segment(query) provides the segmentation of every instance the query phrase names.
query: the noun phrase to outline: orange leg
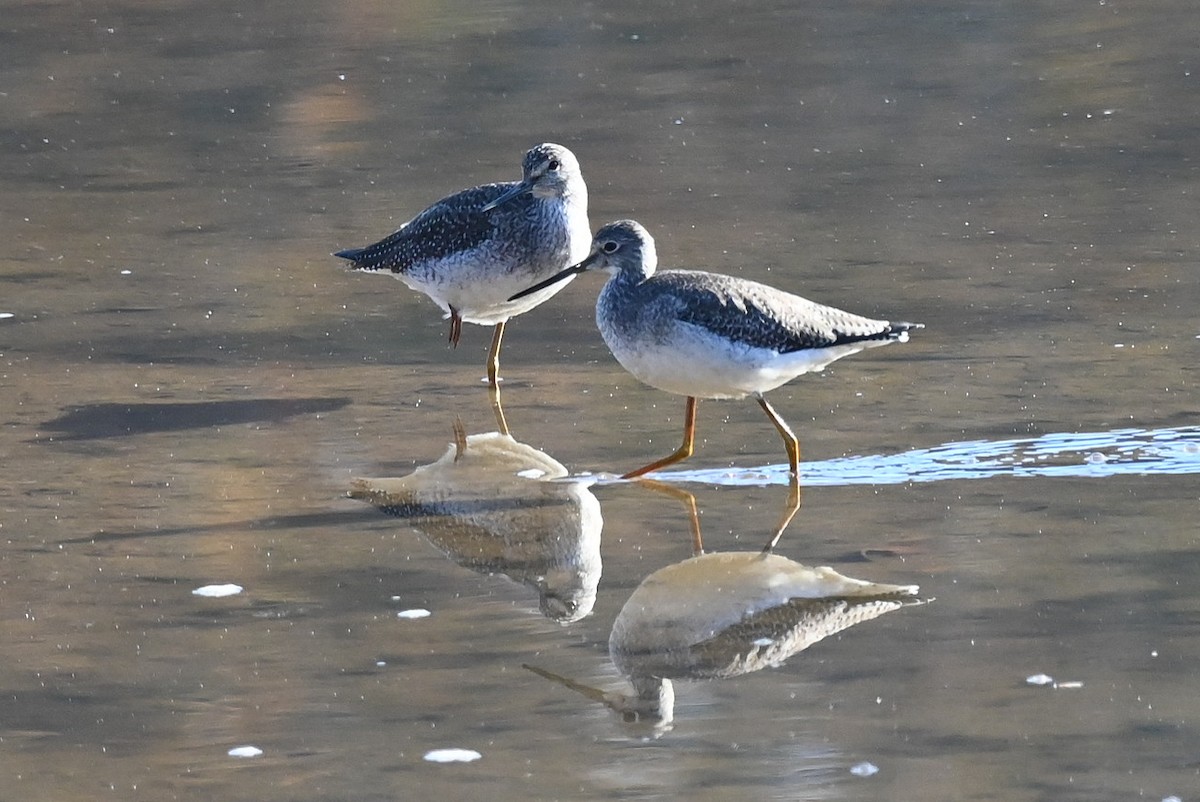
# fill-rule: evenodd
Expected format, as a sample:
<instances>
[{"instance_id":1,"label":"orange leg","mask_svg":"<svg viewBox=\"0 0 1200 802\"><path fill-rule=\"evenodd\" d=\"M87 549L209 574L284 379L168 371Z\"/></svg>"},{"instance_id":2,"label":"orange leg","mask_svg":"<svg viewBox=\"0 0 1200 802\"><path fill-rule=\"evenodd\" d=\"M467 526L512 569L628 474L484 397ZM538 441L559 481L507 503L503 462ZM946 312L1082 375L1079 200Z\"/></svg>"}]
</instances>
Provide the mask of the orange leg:
<instances>
[{"instance_id":1,"label":"orange leg","mask_svg":"<svg viewBox=\"0 0 1200 802\"><path fill-rule=\"evenodd\" d=\"M461 335L462 325L462 319L457 309L450 307L451 323L449 342L453 347L457 347Z\"/></svg>"},{"instance_id":2,"label":"orange leg","mask_svg":"<svg viewBox=\"0 0 1200 802\"><path fill-rule=\"evenodd\" d=\"M790 472L794 476L798 476L798 468L800 453L799 443L796 436L783 419L779 416L762 395L756 395L756 399L783 439L788 456Z\"/></svg>"},{"instance_id":3,"label":"orange leg","mask_svg":"<svg viewBox=\"0 0 1200 802\"><path fill-rule=\"evenodd\" d=\"M790 476L789 497L780 520L771 539L763 548L763 553L770 553L777 544L783 533L801 507L801 492L798 475L794 473Z\"/></svg>"},{"instance_id":4,"label":"orange leg","mask_svg":"<svg viewBox=\"0 0 1200 802\"><path fill-rule=\"evenodd\" d=\"M641 484L651 489L680 500L687 508L692 539L693 556L698 556L704 553L703 542L695 496L689 491L666 483L651 479L643 479Z\"/></svg>"},{"instance_id":5,"label":"orange leg","mask_svg":"<svg viewBox=\"0 0 1200 802\"><path fill-rule=\"evenodd\" d=\"M499 356L505 325L505 321L501 321L495 325L493 337L488 357L487 367L487 371L489 386L493 388L498 388L498 382Z\"/></svg>"},{"instance_id":6,"label":"orange leg","mask_svg":"<svg viewBox=\"0 0 1200 802\"><path fill-rule=\"evenodd\" d=\"M494 415L499 432L503 435L509 435L510 433L502 407L500 397L500 389L498 385L489 386L489 395Z\"/></svg>"},{"instance_id":7,"label":"orange leg","mask_svg":"<svg viewBox=\"0 0 1200 802\"><path fill-rule=\"evenodd\" d=\"M455 450L454 462L456 462L465 454L467 446L467 436L466 431L461 419L456 415L453 426Z\"/></svg>"},{"instance_id":8,"label":"orange leg","mask_svg":"<svg viewBox=\"0 0 1200 802\"><path fill-rule=\"evenodd\" d=\"M680 447L672 454L664 458L638 469L625 474L621 478L626 479L635 478L681 461L691 456L694 450L694 442L697 400L694 396L688 396L685 411L684 438Z\"/></svg>"}]
</instances>

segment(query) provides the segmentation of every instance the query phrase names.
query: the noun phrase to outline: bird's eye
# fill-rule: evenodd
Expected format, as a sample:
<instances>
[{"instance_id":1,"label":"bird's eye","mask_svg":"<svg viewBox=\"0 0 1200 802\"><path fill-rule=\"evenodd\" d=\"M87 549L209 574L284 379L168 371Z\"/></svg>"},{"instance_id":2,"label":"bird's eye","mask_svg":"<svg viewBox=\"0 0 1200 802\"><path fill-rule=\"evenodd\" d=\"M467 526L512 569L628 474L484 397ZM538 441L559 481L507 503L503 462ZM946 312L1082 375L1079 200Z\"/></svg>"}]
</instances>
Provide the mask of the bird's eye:
<instances>
[{"instance_id":1,"label":"bird's eye","mask_svg":"<svg viewBox=\"0 0 1200 802\"><path fill-rule=\"evenodd\" d=\"M605 253L610 254L615 253L619 248L619 244L614 241L607 241L602 244L602 249Z\"/></svg>"},{"instance_id":2,"label":"bird's eye","mask_svg":"<svg viewBox=\"0 0 1200 802\"><path fill-rule=\"evenodd\" d=\"M553 158L548 164L547 170L551 172L554 172L558 171L561 165L559 161Z\"/></svg>"}]
</instances>

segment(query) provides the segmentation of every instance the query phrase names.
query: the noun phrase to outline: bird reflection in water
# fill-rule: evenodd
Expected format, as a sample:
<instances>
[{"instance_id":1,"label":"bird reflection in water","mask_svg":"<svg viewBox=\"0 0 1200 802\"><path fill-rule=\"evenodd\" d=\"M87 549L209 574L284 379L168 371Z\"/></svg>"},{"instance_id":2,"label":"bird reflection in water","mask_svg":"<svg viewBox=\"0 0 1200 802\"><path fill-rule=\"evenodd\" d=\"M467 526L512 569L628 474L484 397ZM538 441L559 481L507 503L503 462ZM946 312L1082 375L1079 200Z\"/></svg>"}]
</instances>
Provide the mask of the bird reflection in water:
<instances>
[{"instance_id":1,"label":"bird reflection in water","mask_svg":"<svg viewBox=\"0 0 1200 802\"><path fill-rule=\"evenodd\" d=\"M505 431L466 435L461 422L455 421L455 440L440 459L401 478L357 479L348 495L378 507L380 511L406 520L456 563L482 574L501 574L537 590L540 610L546 617L564 624L580 620L592 611L601 574L600 546L602 526L601 506L584 481L559 481L569 474L564 466L543 452L516 440Z\"/></svg>"},{"instance_id":2,"label":"bird reflection in water","mask_svg":"<svg viewBox=\"0 0 1200 802\"><path fill-rule=\"evenodd\" d=\"M659 569L644 579L625 603L613 623L608 644L609 654L618 671L632 682L633 693L603 691L529 664L527 669L577 691L619 713L625 722L646 728L656 736L673 726L675 680L725 679L776 666L828 636L900 608L928 601L917 597L918 586L875 583L847 577L828 567L809 567L771 552L778 532L762 551L705 553L698 538L691 558Z\"/></svg>"}]
</instances>

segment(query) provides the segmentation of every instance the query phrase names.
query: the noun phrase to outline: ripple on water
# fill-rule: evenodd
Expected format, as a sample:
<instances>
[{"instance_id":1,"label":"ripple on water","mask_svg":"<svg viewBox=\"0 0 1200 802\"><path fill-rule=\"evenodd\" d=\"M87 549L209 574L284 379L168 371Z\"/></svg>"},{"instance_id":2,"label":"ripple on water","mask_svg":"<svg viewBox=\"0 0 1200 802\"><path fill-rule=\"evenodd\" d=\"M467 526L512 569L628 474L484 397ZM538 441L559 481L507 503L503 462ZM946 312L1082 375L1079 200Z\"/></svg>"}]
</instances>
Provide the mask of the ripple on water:
<instances>
[{"instance_id":1,"label":"ripple on water","mask_svg":"<svg viewBox=\"0 0 1200 802\"><path fill-rule=\"evenodd\" d=\"M1132 428L1100 432L1050 433L1039 437L992 441L984 440L956 442L888 455L868 455L801 463L802 478L805 486L873 485L989 478L1000 476L1043 477L1103 477L1119 475L1184 475L1200 473L1200 425L1160 429ZM786 465L731 471L727 468L669 472L661 475L665 479L722 485L745 485L784 484L788 481Z\"/></svg>"}]
</instances>

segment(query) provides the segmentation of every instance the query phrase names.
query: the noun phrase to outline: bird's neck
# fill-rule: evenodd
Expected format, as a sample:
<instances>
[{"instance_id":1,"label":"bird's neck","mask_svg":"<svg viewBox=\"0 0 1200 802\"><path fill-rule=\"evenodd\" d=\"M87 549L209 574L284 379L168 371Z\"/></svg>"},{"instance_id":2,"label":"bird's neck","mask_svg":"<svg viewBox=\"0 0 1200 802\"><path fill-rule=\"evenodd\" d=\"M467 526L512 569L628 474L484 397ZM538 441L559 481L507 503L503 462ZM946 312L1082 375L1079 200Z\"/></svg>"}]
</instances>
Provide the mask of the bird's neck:
<instances>
[{"instance_id":1,"label":"bird's neck","mask_svg":"<svg viewBox=\"0 0 1200 802\"><path fill-rule=\"evenodd\" d=\"M572 208L581 210L586 214L588 203L588 193L585 185L577 188L567 188L562 195L562 201L564 205Z\"/></svg>"},{"instance_id":2,"label":"bird's neck","mask_svg":"<svg viewBox=\"0 0 1200 802\"><path fill-rule=\"evenodd\" d=\"M615 286L624 287L634 287L641 284L652 276L655 272L653 266L648 266L644 263L639 265L627 265L615 273L610 280Z\"/></svg>"}]
</instances>

